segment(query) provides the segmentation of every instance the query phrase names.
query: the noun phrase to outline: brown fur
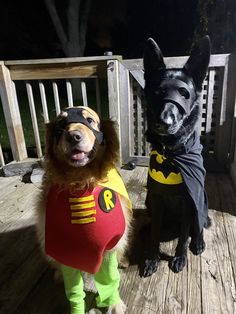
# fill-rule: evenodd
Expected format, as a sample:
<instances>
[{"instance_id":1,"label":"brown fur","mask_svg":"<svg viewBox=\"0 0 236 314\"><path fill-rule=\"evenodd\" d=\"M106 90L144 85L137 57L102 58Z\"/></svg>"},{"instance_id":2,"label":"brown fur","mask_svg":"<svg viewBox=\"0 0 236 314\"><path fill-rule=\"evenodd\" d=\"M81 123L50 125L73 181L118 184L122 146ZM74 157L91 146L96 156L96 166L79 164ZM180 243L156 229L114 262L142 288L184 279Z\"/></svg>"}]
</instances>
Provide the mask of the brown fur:
<instances>
[{"instance_id":1,"label":"brown fur","mask_svg":"<svg viewBox=\"0 0 236 314\"><path fill-rule=\"evenodd\" d=\"M38 218L38 234L41 239L42 247L44 247L44 233L46 196L51 185L55 183L63 188L66 187L76 188L93 187L97 185L98 181L105 178L109 169L114 168L118 160L119 147L119 143L116 131L116 127L115 123L109 120L103 121L97 121L93 127L103 132L104 138L104 143L100 145L96 143L95 137L90 129L80 123L73 123L67 127L67 132L78 130L83 134L90 145L88 146L94 146L94 150L92 158L86 165L77 167L72 165L67 161L65 153L68 149L68 144L62 134L58 142L54 135L54 131L59 119L46 125L46 134L45 159L44 164L45 174L43 180L42 189L43 189L39 203ZM124 235L114 249L117 251L119 260L121 260L121 264L126 264L124 257L124 253L127 247L128 237L132 215L127 201L124 197L120 197L122 207L126 221L126 230ZM113 305L111 313L124 314L124 306L121 304ZM94 113L89 109L90 110L89 114Z\"/></svg>"}]
</instances>

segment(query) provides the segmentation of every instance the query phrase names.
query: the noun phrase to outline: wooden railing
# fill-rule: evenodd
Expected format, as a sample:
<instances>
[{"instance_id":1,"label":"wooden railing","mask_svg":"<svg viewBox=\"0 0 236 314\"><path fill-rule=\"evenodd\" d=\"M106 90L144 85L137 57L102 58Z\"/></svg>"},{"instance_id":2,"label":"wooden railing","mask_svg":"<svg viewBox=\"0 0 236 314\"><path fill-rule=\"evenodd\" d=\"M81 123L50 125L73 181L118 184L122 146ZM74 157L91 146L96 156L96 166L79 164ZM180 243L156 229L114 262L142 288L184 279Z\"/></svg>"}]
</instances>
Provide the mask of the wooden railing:
<instances>
[{"instance_id":1,"label":"wooden railing","mask_svg":"<svg viewBox=\"0 0 236 314\"><path fill-rule=\"evenodd\" d=\"M144 136L146 125L144 110L143 88L144 84L142 59L128 60L122 60L122 56L106 56L102 57L71 58L19 61L0 61L0 91L6 126L13 158L16 162L28 158L28 144L25 134L28 128L32 128L30 135L34 143L36 158L43 157L42 131L43 126L38 123L42 114L42 123L47 123L53 114L57 115L62 107L78 105L75 101L73 80L79 78L83 95L80 105L91 106L102 116L106 115L118 122L118 133L121 145L121 163L125 164L133 159L138 165L147 165L149 149ZM202 116L198 127L201 133L206 155L208 161L213 170L219 166L227 169L231 165L232 172L236 172L236 158L234 157L236 133L235 121L236 113L235 105L236 75L235 56L231 54L212 55L208 75L204 83L202 97ZM164 58L167 66L181 68L186 61L187 57ZM22 98L27 100L27 105L30 112L30 117L26 122L22 122ZM5 162L0 142L0 167ZM93 95L93 100L88 99ZM50 107L48 100L50 96Z\"/></svg>"},{"instance_id":2,"label":"wooden railing","mask_svg":"<svg viewBox=\"0 0 236 314\"><path fill-rule=\"evenodd\" d=\"M235 103L236 81L236 59L234 54L222 54L220 55L212 55L210 61L208 74L203 84L203 88L201 97L202 109L202 114L199 120L198 128L204 148L203 151L207 168L214 171L227 170L233 162L236 136L235 131ZM145 99L143 90L144 86L143 63L142 59L136 59L134 60L123 60L118 64L119 80L119 86L117 90L120 106L119 108L121 137L120 139L122 160L124 164L135 163L138 165L148 165L150 147L146 143L145 133L147 124L145 112ZM174 68L181 69L189 57L169 57L164 59L168 68Z\"/></svg>"},{"instance_id":3,"label":"wooden railing","mask_svg":"<svg viewBox=\"0 0 236 314\"><path fill-rule=\"evenodd\" d=\"M90 90L92 85L92 92L94 96L93 105L98 113L101 114L101 108L102 96L108 99L104 101L109 105L109 97L107 85L107 66L112 72L114 63L122 58L119 56L102 57L70 58L17 61L12 61L0 62L0 91L4 115L9 138L9 145L11 148L13 160L18 161L24 160L28 157L27 148L27 144L25 140L24 129L26 129L32 124L32 133L34 137L34 144L36 148L36 153L38 158L43 157L43 152L40 135L39 116L38 112L42 113L44 123L49 122L48 98L48 94L53 94L54 110L56 116L61 110L61 106L71 106L75 105L73 83L79 77L82 91L82 102L80 105L88 106L88 96L86 86L90 80ZM31 120L27 121L27 125L22 124L21 108L21 97L27 99L30 111ZM18 98L19 88L19 82L24 82L25 88L24 95ZM102 80L105 80L105 88L107 95L102 95L100 85ZM5 164L2 148L0 142L0 166ZM62 88L65 90L63 104L61 104L61 97L60 93ZM37 102L34 94L38 93ZM110 113L114 110L107 109ZM38 106L42 107L39 110Z\"/></svg>"}]
</instances>

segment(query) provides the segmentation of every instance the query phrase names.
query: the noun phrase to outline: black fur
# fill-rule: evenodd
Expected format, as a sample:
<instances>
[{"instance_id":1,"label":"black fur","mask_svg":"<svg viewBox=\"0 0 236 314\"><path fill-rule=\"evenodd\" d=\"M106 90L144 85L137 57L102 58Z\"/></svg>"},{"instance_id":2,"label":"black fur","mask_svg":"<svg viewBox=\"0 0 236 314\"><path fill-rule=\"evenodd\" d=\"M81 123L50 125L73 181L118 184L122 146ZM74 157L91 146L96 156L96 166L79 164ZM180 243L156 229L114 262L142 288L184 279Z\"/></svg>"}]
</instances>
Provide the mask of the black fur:
<instances>
[{"instance_id":1,"label":"black fur","mask_svg":"<svg viewBox=\"0 0 236 314\"><path fill-rule=\"evenodd\" d=\"M188 60L182 69L167 69L160 49L153 39L149 38L144 53L145 89L145 94L147 102L146 115L147 113L147 131L146 133L147 141L151 143L152 148L161 147L162 151L167 151L172 155L184 149L187 144L191 139L196 137L196 127L200 112L200 97L202 86L208 67L210 56L210 41L208 35L200 40L198 44L193 50ZM191 198L183 182L183 192L179 192L173 193L173 185L171 193L153 192L152 188L148 189L146 201L146 205L151 217L151 221L152 226L149 256L145 260L141 275L145 277L149 276L156 271L160 260L159 246L162 236L163 231L177 226L177 235L179 239L176 249L175 256L170 260L169 265L174 272L180 272L184 267L187 260L188 239L191 235L190 250L197 255L203 252L205 248L202 229L197 228L195 209ZM207 227L207 220L203 225Z\"/></svg>"}]
</instances>

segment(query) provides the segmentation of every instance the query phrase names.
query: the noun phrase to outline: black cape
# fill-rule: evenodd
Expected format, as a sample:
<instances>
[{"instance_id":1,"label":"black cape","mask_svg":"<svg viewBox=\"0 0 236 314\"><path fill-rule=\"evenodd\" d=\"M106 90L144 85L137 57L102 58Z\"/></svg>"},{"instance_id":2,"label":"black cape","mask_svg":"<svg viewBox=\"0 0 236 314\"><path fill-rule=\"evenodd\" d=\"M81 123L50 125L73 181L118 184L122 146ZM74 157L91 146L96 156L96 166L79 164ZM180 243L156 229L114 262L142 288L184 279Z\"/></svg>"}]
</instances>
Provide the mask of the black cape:
<instances>
[{"instance_id":1,"label":"black cape","mask_svg":"<svg viewBox=\"0 0 236 314\"><path fill-rule=\"evenodd\" d=\"M196 211L196 218L195 231L201 232L204 227L207 227L208 221L208 202L207 197L204 186L205 180L205 176L206 172L203 165L202 150L202 146L199 137L195 131L184 146L177 150L173 151L168 149L163 150L163 145L155 145L152 150L157 150L160 154L164 154L167 159L173 163L181 174L188 193L193 201L194 206ZM150 178L150 175L148 175L148 190L151 186L150 181L155 181Z\"/></svg>"}]
</instances>

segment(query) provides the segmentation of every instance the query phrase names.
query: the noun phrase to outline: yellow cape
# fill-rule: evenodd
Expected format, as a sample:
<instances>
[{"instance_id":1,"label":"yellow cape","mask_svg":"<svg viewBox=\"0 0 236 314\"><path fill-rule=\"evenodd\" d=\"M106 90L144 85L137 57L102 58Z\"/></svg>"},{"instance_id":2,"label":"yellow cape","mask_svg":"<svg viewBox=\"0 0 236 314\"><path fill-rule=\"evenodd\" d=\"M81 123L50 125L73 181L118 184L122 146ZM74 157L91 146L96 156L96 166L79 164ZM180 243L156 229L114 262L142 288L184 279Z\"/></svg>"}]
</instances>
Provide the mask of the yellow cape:
<instances>
[{"instance_id":1,"label":"yellow cape","mask_svg":"<svg viewBox=\"0 0 236 314\"><path fill-rule=\"evenodd\" d=\"M123 181L120 175L117 170L118 169L112 168L108 173L107 178L99 182L99 185L102 186L109 188L113 190L119 194L125 197L128 201L130 210L132 210L132 205L130 200L126 189Z\"/></svg>"}]
</instances>

